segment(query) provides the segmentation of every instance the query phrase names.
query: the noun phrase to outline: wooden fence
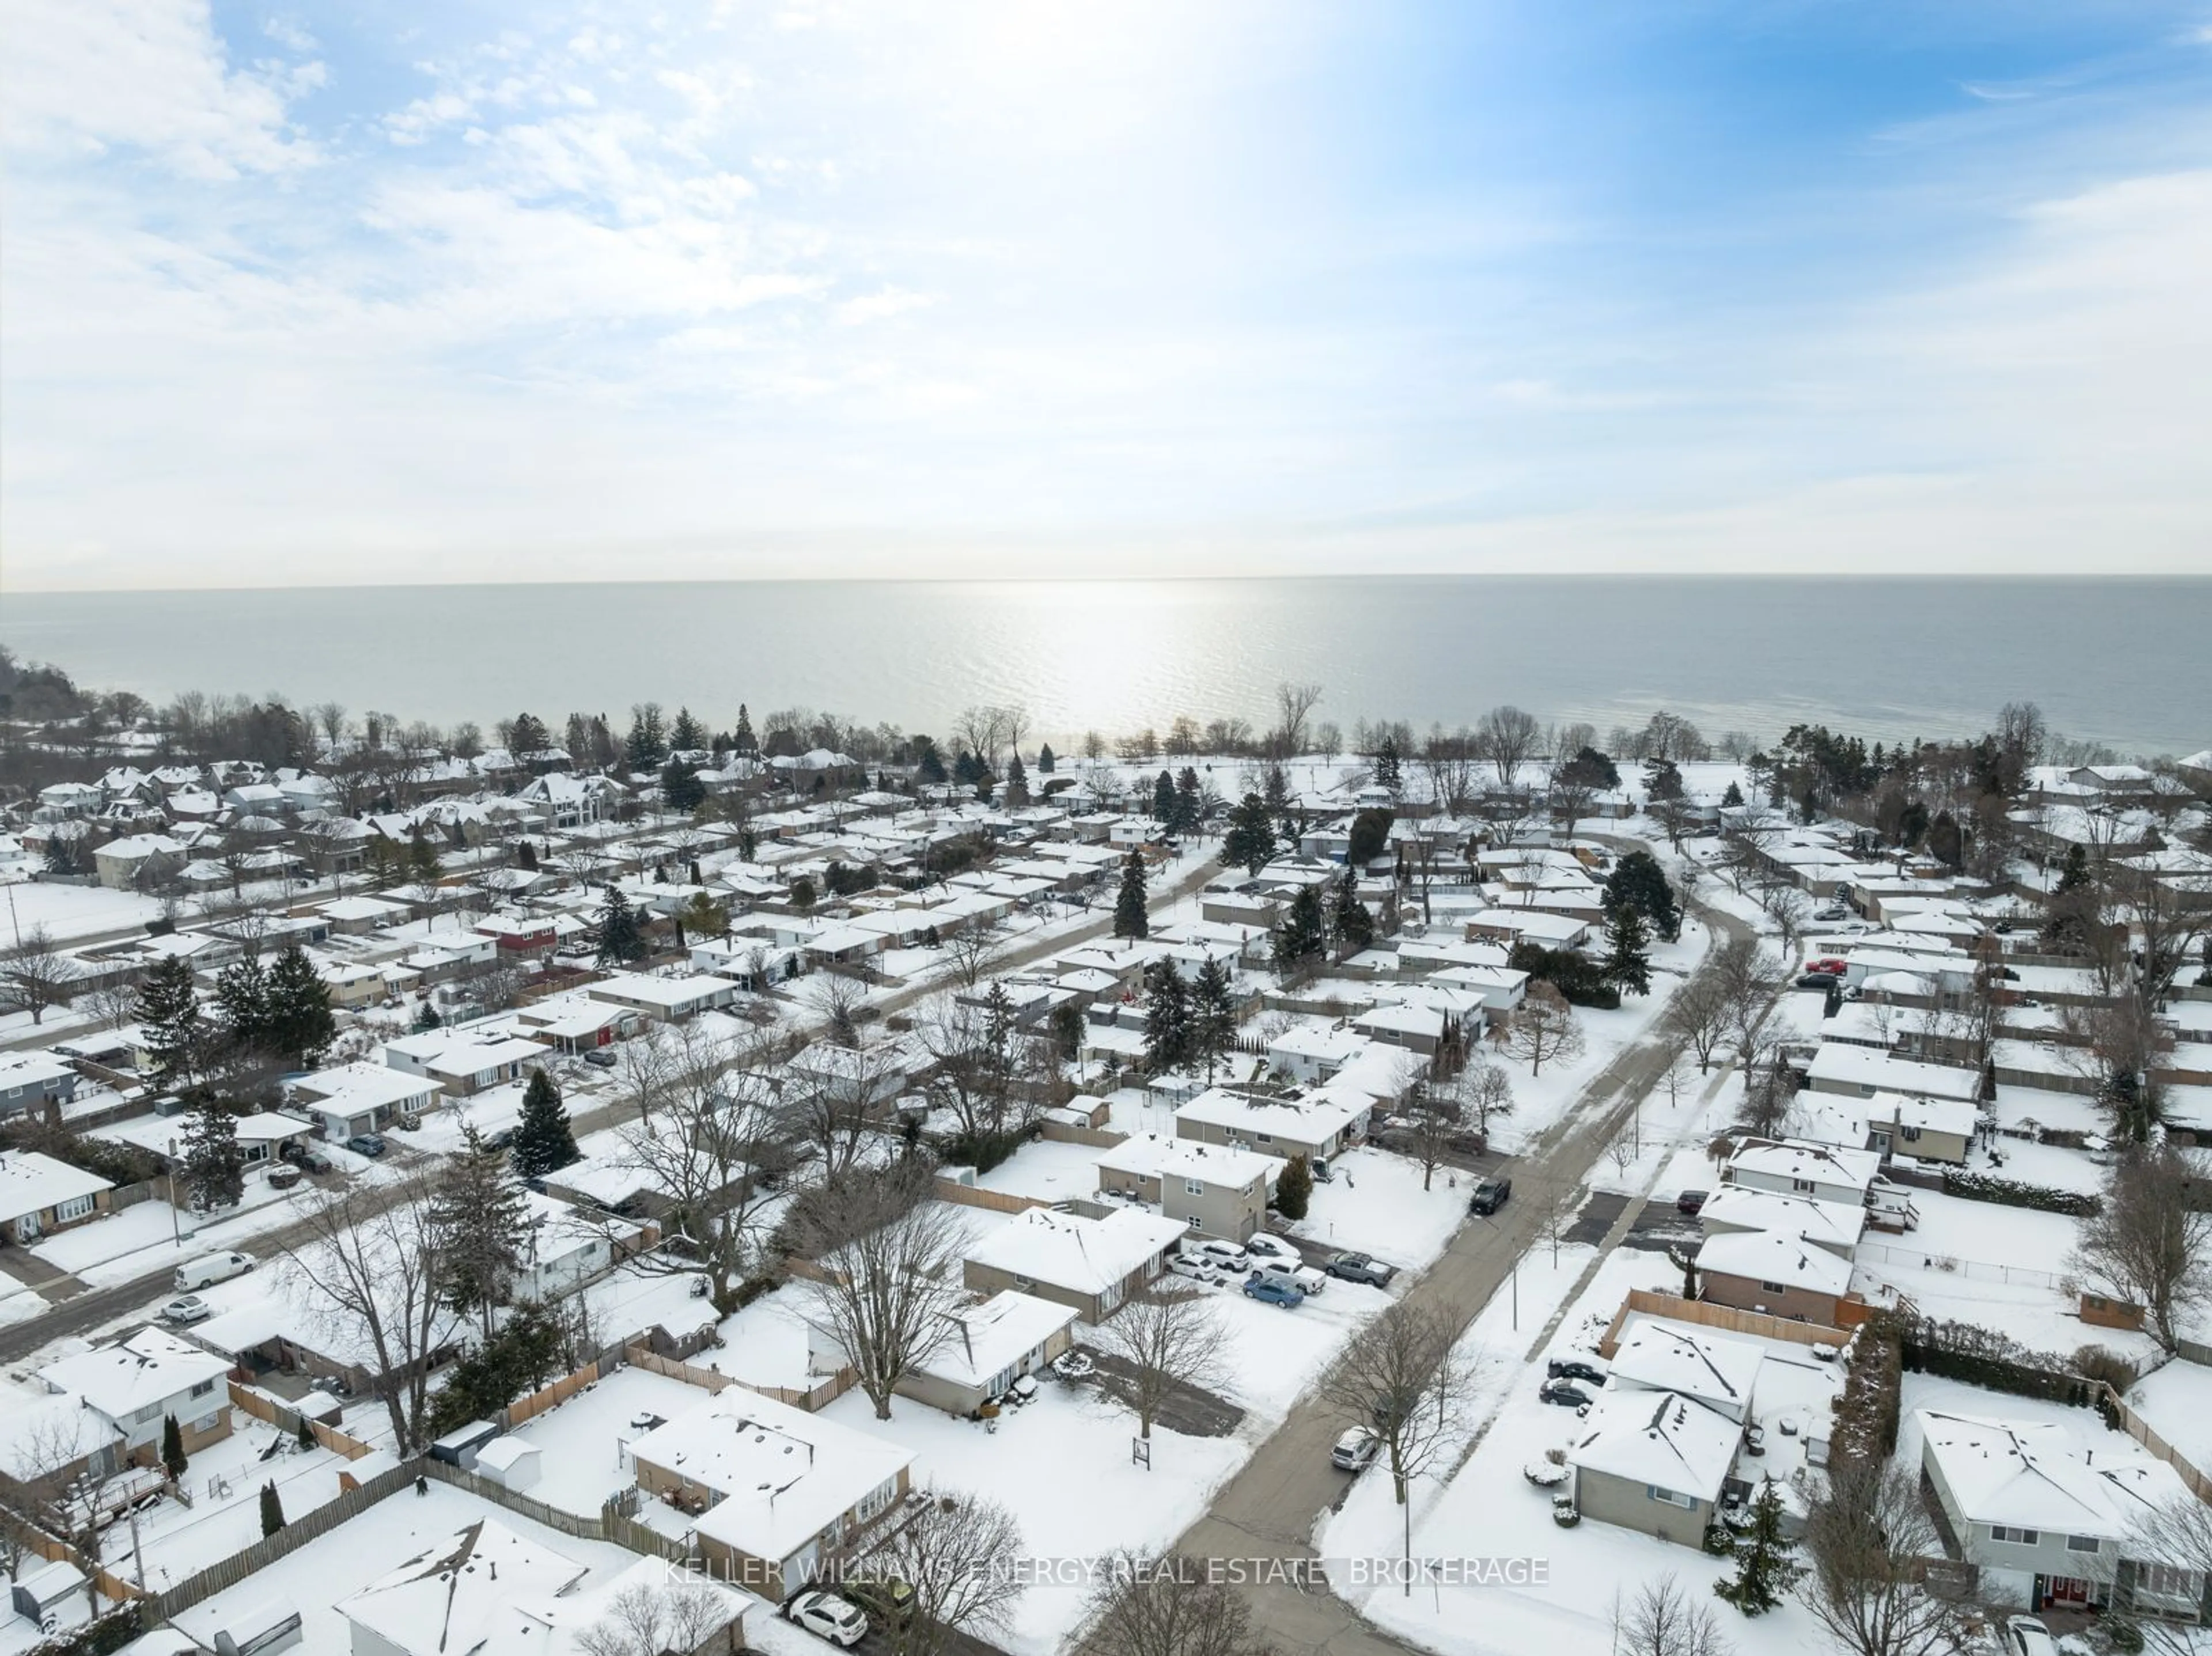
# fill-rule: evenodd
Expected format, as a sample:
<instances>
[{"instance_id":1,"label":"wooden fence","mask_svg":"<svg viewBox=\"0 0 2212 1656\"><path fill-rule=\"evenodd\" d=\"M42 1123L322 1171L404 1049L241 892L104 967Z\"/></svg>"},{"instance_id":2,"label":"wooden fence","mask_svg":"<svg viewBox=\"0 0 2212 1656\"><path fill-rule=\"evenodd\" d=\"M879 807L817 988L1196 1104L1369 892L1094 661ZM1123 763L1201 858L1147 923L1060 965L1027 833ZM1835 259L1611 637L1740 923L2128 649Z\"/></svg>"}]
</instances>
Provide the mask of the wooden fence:
<instances>
[{"instance_id":1,"label":"wooden fence","mask_svg":"<svg viewBox=\"0 0 2212 1656\"><path fill-rule=\"evenodd\" d=\"M1048 1206L1049 1203L1042 1198L994 1191L960 1183L940 1174L936 1178L934 1193L939 1198L953 1204L1006 1213L1018 1213L1034 1207Z\"/></svg>"},{"instance_id":2,"label":"wooden fence","mask_svg":"<svg viewBox=\"0 0 2212 1656\"><path fill-rule=\"evenodd\" d=\"M1687 1301L1678 1295L1642 1289L1631 1289L1598 1347L1601 1355L1610 1361L1618 1350L1620 1331L1630 1314L1636 1313L1810 1346L1822 1344L1842 1348L1850 1337L1842 1329L1700 1301Z\"/></svg>"},{"instance_id":3,"label":"wooden fence","mask_svg":"<svg viewBox=\"0 0 2212 1656\"><path fill-rule=\"evenodd\" d=\"M2185 1485L2202 1500L2212 1504L2212 1481L2129 1406L2116 1390L2105 1381L2098 1382L2103 1412L2116 1426L2142 1445L2149 1453L2171 1465Z\"/></svg>"},{"instance_id":4,"label":"wooden fence","mask_svg":"<svg viewBox=\"0 0 2212 1656\"><path fill-rule=\"evenodd\" d=\"M1111 1148L1124 1142L1127 1135L1108 1129L1094 1128L1071 1122L1064 1122L1048 1117L1042 1124L1042 1137L1048 1141L1072 1143L1096 1148Z\"/></svg>"},{"instance_id":5,"label":"wooden fence","mask_svg":"<svg viewBox=\"0 0 2212 1656\"><path fill-rule=\"evenodd\" d=\"M617 1346L566 1376L508 1405L495 1416L503 1430L510 1430L551 1410L618 1368L623 1360L623 1347Z\"/></svg>"},{"instance_id":6,"label":"wooden fence","mask_svg":"<svg viewBox=\"0 0 2212 1656\"><path fill-rule=\"evenodd\" d=\"M815 1412L857 1385L857 1372L848 1365L809 1389L798 1389L750 1382L715 1369L657 1356L641 1343L629 1346L625 1356L633 1366L699 1387L715 1396L732 1385L809 1412Z\"/></svg>"},{"instance_id":7,"label":"wooden fence","mask_svg":"<svg viewBox=\"0 0 2212 1656\"><path fill-rule=\"evenodd\" d=\"M228 1383L231 1404L257 1419L276 1425L288 1433L298 1433L301 1414L260 1392L232 1380ZM373 1446L338 1429L311 1418L308 1428L318 1443L349 1460L356 1460L372 1453Z\"/></svg>"}]
</instances>

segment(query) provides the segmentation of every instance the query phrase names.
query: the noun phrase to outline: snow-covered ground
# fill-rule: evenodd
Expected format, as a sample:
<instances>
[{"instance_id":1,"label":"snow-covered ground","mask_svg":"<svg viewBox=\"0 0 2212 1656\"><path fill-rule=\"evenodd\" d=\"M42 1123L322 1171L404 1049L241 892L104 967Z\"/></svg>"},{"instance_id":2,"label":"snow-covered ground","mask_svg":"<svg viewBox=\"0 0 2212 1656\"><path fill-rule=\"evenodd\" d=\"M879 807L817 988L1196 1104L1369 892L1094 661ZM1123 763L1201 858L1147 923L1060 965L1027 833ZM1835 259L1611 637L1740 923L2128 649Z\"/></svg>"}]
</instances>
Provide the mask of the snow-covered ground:
<instances>
[{"instance_id":1,"label":"snow-covered ground","mask_svg":"<svg viewBox=\"0 0 2212 1656\"><path fill-rule=\"evenodd\" d=\"M624 1367L516 1429L513 1435L542 1449L540 1478L528 1491L532 1497L580 1515L597 1518L606 1498L635 1482L634 1466L627 1461L623 1445L646 1429L630 1423L646 1416L674 1418L709 1400L707 1390L639 1368Z\"/></svg>"},{"instance_id":2,"label":"snow-covered ground","mask_svg":"<svg viewBox=\"0 0 2212 1656\"><path fill-rule=\"evenodd\" d=\"M2127 1400L2148 1423L2199 1470L2212 1470L2212 1368L2176 1357L2141 1379L2129 1392Z\"/></svg>"},{"instance_id":3,"label":"snow-covered ground","mask_svg":"<svg viewBox=\"0 0 2212 1656\"><path fill-rule=\"evenodd\" d=\"M1467 1216L1467 1174L1438 1167L1425 1192L1420 1166L1407 1157L1372 1146L1364 1146L1333 1158L1331 1181L1314 1185L1307 1217L1287 1227L1294 1236L1337 1250L1366 1252L1408 1272L1434 1262Z\"/></svg>"}]
</instances>

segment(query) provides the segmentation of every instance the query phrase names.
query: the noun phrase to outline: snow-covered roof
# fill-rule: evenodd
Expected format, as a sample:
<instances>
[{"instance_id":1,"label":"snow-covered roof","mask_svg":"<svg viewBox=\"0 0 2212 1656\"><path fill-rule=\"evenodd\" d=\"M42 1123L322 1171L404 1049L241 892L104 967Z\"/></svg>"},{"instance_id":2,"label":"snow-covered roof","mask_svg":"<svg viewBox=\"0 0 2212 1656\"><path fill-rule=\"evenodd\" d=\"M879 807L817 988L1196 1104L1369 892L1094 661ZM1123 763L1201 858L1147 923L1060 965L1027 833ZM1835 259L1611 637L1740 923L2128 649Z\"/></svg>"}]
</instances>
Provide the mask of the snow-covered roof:
<instances>
[{"instance_id":1,"label":"snow-covered roof","mask_svg":"<svg viewBox=\"0 0 2212 1656\"><path fill-rule=\"evenodd\" d=\"M1176 1108L1176 1120L1295 1140L1303 1143L1318 1143L1349 1127L1367 1115L1370 1106L1364 1098L1321 1092L1306 1093L1295 1097L1260 1097L1214 1087Z\"/></svg>"},{"instance_id":2,"label":"snow-covered roof","mask_svg":"<svg viewBox=\"0 0 2212 1656\"><path fill-rule=\"evenodd\" d=\"M950 1319L956 1325L950 1337L917 1367L920 1372L963 1387L986 1384L1074 1321L1075 1308L1008 1289Z\"/></svg>"},{"instance_id":3,"label":"snow-covered roof","mask_svg":"<svg viewBox=\"0 0 2212 1656\"><path fill-rule=\"evenodd\" d=\"M75 1393L108 1420L125 1425L143 1408L167 1403L204 1382L219 1381L228 1374L228 1363L161 1330L149 1326L121 1343L66 1357L39 1371L40 1379L53 1390Z\"/></svg>"},{"instance_id":4,"label":"snow-covered roof","mask_svg":"<svg viewBox=\"0 0 2212 1656\"><path fill-rule=\"evenodd\" d=\"M2070 1429L2056 1422L2014 1422L1919 1410L1923 1461L1934 1464L1966 1520L2115 1540L2127 1539L2157 1509L2194 1500L2171 1466L2142 1454L2130 1439L2100 1431L2094 1452L2086 1453Z\"/></svg>"},{"instance_id":5,"label":"snow-covered roof","mask_svg":"<svg viewBox=\"0 0 2212 1656\"><path fill-rule=\"evenodd\" d=\"M1764 1354L1751 1343L1638 1318L1623 1333L1609 1367L1613 1380L1647 1391L1670 1391L1706 1403L1736 1419L1747 1411Z\"/></svg>"},{"instance_id":6,"label":"snow-covered roof","mask_svg":"<svg viewBox=\"0 0 2212 1656\"><path fill-rule=\"evenodd\" d=\"M1929 1097L1973 1101L1979 1094L1983 1077L1978 1070L1899 1059L1876 1049L1849 1044L1824 1042L1815 1053L1807 1072L1809 1083L1817 1090L1826 1083Z\"/></svg>"},{"instance_id":7,"label":"snow-covered roof","mask_svg":"<svg viewBox=\"0 0 2212 1656\"><path fill-rule=\"evenodd\" d=\"M758 1559L781 1563L912 1464L914 1451L735 1386L631 1442L631 1457L720 1494L721 1499L696 1520L697 1532Z\"/></svg>"},{"instance_id":8,"label":"snow-covered roof","mask_svg":"<svg viewBox=\"0 0 2212 1656\"><path fill-rule=\"evenodd\" d=\"M1700 1272L1713 1272L1826 1295L1842 1295L1848 1288L1853 1268L1850 1261L1785 1232L1723 1232L1707 1236L1700 1247L1695 1261Z\"/></svg>"},{"instance_id":9,"label":"snow-covered roof","mask_svg":"<svg viewBox=\"0 0 2212 1656\"><path fill-rule=\"evenodd\" d=\"M586 1574L586 1568L487 1516L432 1546L338 1603L336 1608L356 1627L407 1656L451 1656L454 1653L538 1649L519 1601L556 1598Z\"/></svg>"},{"instance_id":10,"label":"snow-covered roof","mask_svg":"<svg viewBox=\"0 0 2212 1656\"><path fill-rule=\"evenodd\" d=\"M318 1107L336 1113L347 1113L428 1100L437 1092L437 1084L427 1077L376 1065L356 1061L303 1077L293 1083L295 1089Z\"/></svg>"},{"instance_id":11,"label":"snow-covered roof","mask_svg":"<svg viewBox=\"0 0 2212 1656\"><path fill-rule=\"evenodd\" d=\"M38 1151L0 1150L0 1224L4 1224L78 1198L112 1188L111 1181Z\"/></svg>"},{"instance_id":12,"label":"snow-covered roof","mask_svg":"<svg viewBox=\"0 0 2212 1656\"><path fill-rule=\"evenodd\" d=\"M973 1263L1085 1295L1096 1295L1117 1285L1149 1260L1181 1240L1188 1228L1182 1222L1137 1209L1118 1209L1096 1219L1045 1208L1030 1208L971 1245L967 1259Z\"/></svg>"},{"instance_id":13,"label":"snow-covered roof","mask_svg":"<svg viewBox=\"0 0 2212 1656\"><path fill-rule=\"evenodd\" d=\"M1582 1422L1583 1434L1567 1452L1576 1467L1711 1501L1717 1498L1735 1459L1743 1429L1741 1424L1690 1398L1674 1392L1607 1389L1597 1395Z\"/></svg>"},{"instance_id":14,"label":"snow-covered roof","mask_svg":"<svg viewBox=\"0 0 2212 1656\"><path fill-rule=\"evenodd\" d=\"M1103 1189L1109 1171L1176 1180L1196 1180L1210 1185L1244 1189L1281 1173L1283 1159L1237 1146L1146 1133L1135 1135L1099 1153L1095 1159Z\"/></svg>"},{"instance_id":15,"label":"snow-covered roof","mask_svg":"<svg viewBox=\"0 0 2212 1656\"><path fill-rule=\"evenodd\" d=\"M1729 1161L1730 1175L1750 1174L1848 1186L1864 1192L1880 1174L1881 1156L1872 1150L1787 1140L1753 1142L1742 1145Z\"/></svg>"},{"instance_id":16,"label":"snow-covered roof","mask_svg":"<svg viewBox=\"0 0 2212 1656\"><path fill-rule=\"evenodd\" d=\"M1782 1232L1827 1246L1855 1247L1863 1234L1868 1213L1863 1204L1821 1200L1802 1193L1781 1192L1730 1183L1713 1191L1699 1210L1698 1217L1705 1227Z\"/></svg>"}]
</instances>

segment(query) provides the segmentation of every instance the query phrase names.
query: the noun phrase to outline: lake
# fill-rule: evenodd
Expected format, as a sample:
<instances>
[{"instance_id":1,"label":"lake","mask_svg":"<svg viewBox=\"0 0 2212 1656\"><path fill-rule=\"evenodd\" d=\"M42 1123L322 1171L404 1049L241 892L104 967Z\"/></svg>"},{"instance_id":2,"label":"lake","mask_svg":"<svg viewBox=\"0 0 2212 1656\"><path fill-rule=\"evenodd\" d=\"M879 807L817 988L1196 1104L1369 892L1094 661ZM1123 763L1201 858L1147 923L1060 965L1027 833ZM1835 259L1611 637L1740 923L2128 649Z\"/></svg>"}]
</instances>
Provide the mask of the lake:
<instances>
[{"instance_id":1,"label":"lake","mask_svg":"<svg viewBox=\"0 0 2212 1656\"><path fill-rule=\"evenodd\" d=\"M1037 736L1062 745L1088 728L1114 735L1188 714L1266 721L1275 683L1296 678L1326 687L1316 716L1349 727L1362 716L1457 725L1506 701L1553 720L1634 725L1663 705L1692 718L1712 737L1735 728L1770 741L1794 721L1825 721L1882 741L1976 733L2008 700L2039 702L2053 731L2148 754L2190 752L2212 743L2212 579L2033 580L1462 576L1128 582L811 582L471 585L159 592L0 594L0 641L96 688L130 688L158 701L186 688L336 701L442 724L533 712L558 727L568 711L605 712L620 723L636 701L687 706L715 726L795 704L943 733L963 707L982 701L1025 707Z\"/></svg>"}]
</instances>

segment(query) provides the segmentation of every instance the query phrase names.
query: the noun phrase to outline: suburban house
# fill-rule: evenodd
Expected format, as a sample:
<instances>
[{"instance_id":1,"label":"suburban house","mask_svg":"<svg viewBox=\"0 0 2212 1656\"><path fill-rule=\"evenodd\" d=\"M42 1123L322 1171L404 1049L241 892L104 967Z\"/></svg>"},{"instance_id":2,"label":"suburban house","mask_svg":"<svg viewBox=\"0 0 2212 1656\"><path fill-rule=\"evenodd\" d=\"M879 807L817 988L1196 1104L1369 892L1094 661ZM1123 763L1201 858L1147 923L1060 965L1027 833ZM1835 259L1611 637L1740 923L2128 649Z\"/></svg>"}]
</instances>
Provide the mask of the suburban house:
<instances>
[{"instance_id":1,"label":"suburban house","mask_svg":"<svg viewBox=\"0 0 2212 1656\"><path fill-rule=\"evenodd\" d=\"M1863 1107L1866 1145L1886 1157L1891 1155L1953 1164L1963 1163L1979 1129L1979 1106L1968 1101L1881 1092L1877 1094Z\"/></svg>"},{"instance_id":2,"label":"suburban house","mask_svg":"<svg viewBox=\"0 0 2212 1656\"><path fill-rule=\"evenodd\" d=\"M1921 1470L1942 1514L1948 1547L1978 1572L1975 1596L1989 1603L2036 1610L2116 1607L2192 1621L2204 1618L2207 1579L2191 1559L2166 1562L2136 1556L2144 1520L2160 1509L2196 1501L2173 1467L2142 1452L2130 1438L2098 1429L2087 1445L2064 1424L2007 1422L1923 1410L1914 1415L1921 1434Z\"/></svg>"},{"instance_id":3,"label":"suburban house","mask_svg":"<svg viewBox=\"0 0 2212 1656\"><path fill-rule=\"evenodd\" d=\"M972 1244L963 1263L963 1283L972 1291L990 1295L1010 1288L1072 1307L1085 1322L1099 1323L1160 1276L1167 1255L1188 1234L1184 1222L1140 1209L1118 1209L1098 1217L1038 1207L1028 1209Z\"/></svg>"},{"instance_id":4,"label":"suburban house","mask_svg":"<svg viewBox=\"0 0 2212 1656\"><path fill-rule=\"evenodd\" d=\"M1805 1196L1819 1201L1863 1205L1879 1174L1881 1157L1876 1152L1791 1140L1750 1140L1741 1145L1728 1163L1724 1176L1728 1184Z\"/></svg>"},{"instance_id":5,"label":"suburban house","mask_svg":"<svg viewBox=\"0 0 2212 1656\"><path fill-rule=\"evenodd\" d=\"M540 1043L515 1034L434 1030L389 1041L384 1047L388 1067L407 1075L430 1079L448 1096L466 1097L489 1088L520 1079L526 1067L543 1062L545 1050Z\"/></svg>"},{"instance_id":6,"label":"suburban house","mask_svg":"<svg viewBox=\"0 0 2212 1656\"><path fill-rule=\"evenodd\" d=\"M1370 1110L1364 1098L1318 1093L1267 1094L1212 1087L1176 1108L1176 1133L1185 1139L1255 1149L1272 1156L1306 1156L1310 1161L1332 1156L1358 1140Z\"/></svg>"},{"instance_id":7,"label":"suburban house","mask_svg":"<svg viewBox=\"0 0 2212 1656\"><path fill-rule=\"evenodd\" d=\"M1064 1303L1008 1289L950 1317L948 1335L907 1372L896 1388L900 1393L957 1416L971 1416L982 1404L1003 1394L1016 1380L1036 1371L1067 1350L1077 1312Z\"/></svg>"},{"instance_id":8,"label":"suburban house","mask_svg":"<svg viewBox=\"0 0 2212 1656\"><path fill-rule=\"evenodd\" d=\"M25 1113L37 1113L70 1101L74 1095L79 1077L77 1071L70 1064L49 1052L34 1051L0 1053L0 1122Z\"/></svg>"},{"instance_id":9,"label":"suburban house","mask_svg":"<svg viewBox=\"0 0 2212 1656\"><path fill-rule=\"evenodd\" d=\"M1533 907L1486 907L1466 920L1464 937L1470 942L1489 941L1510 946L1523 942L1555 950L1579 949L1589 941L1594 929L1589 920Z\"/></svg>"},{"instance_id":10,"label":"suburban house","mask_svg":"<svg viewBox=\"0 0 2212 1656\"><path fill-rule=\"evenodd\" d=\"M1868 1213L1863 1204L1820 1200L1808 1195L1784 1193L1744 1185L1726 1184L1709 1195L1697 1216L1705 1236L1744 1232L1776 1232L1793 1235L1846 1259L1852 1258L1867 1227Z\"/></svg>"},{"instance_id":11,"label":"suburban house","mask_svg":"<svg viewBox=\"0 0 2212 1656\"><path fill-rule=\"evenodd\" d=\"M161 880L181 867L186 858L186 847L179 841L161 834L139 834L112 839L94 849L94 868L101 886L128 891Z\"/></svg>"},{"instance_id":12,"label":"suburban house","mask_svg":"<svg viewBox=\"0 0 2212 1656\"><path fill-rule=\"evenodd\" d=\"M104 1178L34 1150L0 1150L0 1240L24 1244L87 1220L108 1208L112 1184Z\"/></svg>"},{"instance_id":13,"label":"suburban house","mask_svg":"<svg viewBox=\"0 0 2212 1656\"><path fill-rule=\"evenodd\" d=\"M1746 1231L1710 1234L1701 1244L1695 1261L1703 1301L1797 1320L1836 1325L1838 1303L1847 1296L1853 1269L1851 1261L1789 1232Z\"/></svg>"},{"instance_id":14,"label":"suburban house","mask_svg":"<svg viewBox=\"0 0 2212 1656\"><path fill-rule=\"evenodd\" d=\"M907 1495L913 1451L734 1386L698 1407L644 1434L629 1445L639 1489L694 1515L694 1538L708 1574L779 1602L848 1556Z\"/></svg>"},{"instance_id":15,"label":"suburban house","mask_svg":"<svg viewBox=\"0 0 2212 1656\"><path fill-rule=\"evenodd\" d=\"M228 1366L224 1361L161 1330L145 1327L124 1342L66 1357L37 1372L39 1380L52 1392L71 1394L120 1437L122 1459L149 1465L159 1459L167 1417L177 1418L188 1455L231 1434L231 1405L226 1382Z\"/></svg>"},{"instance_id":16,"label":"suburban house","mask_svg":"<svg viewBox=\"0 0 2212 1656\"><path fill-rule=\"evenodd\" d=\"M1881 1093L1973 1102L1981 1097L1983 1077L1979 1070L1915 1061L1855 1044L1823 1042L1807 1070L1807 1085L1812 1091L1871 1098Z\"/></svg>"},{"instance_id":17,"label":"suburban house","mask_svg":"<svg viewBox=\"0 0 2212 1656\"><path fill-rule=\"evenodd\" d=\"M575 1055L605 1046L637 1030L639 1016L623 1007L578 993L566 992L518 1009L514 1016L517 1033L565 1055Z\"/></svg>"},{"instance_id":18,"label":"suburban house","mask_svg":"<svg viewBox=\"0 0 2212 1656\"><path fill-rule=\"evenodd\" d=\"M532 1190L523 1192L528 1217L520 1253L520 1268L508 1288L514 1299L550 1302L604 1274L647 1241L648 1228L586 1214L570 1204Z\"/></svg>"},{"instance_id":19,"label":"suburban house","mask_svg":"<svg viewBox=\"0 0 2212 1656\"><path fill-rule=\"evenodd\" d=\"M1095 1157L1099 1190L1158 1206L1166 1216L1183 1221L1197 1233L1241 1243L1263 1225L1269 1188L1285 1165L1278 1157L1229 1143L1211 1143L1149 1134L1134 1135Z\"/></svg>"},{"instance_id":20,"label":"suburban house","mask_svg":"<svg viewBox=\"0 0 2212 1656\"><path fill-rule=\"evenodd\" d=\"M495 1518L484 1518L437 1542L336 1604L349 1627L352 1656L450 1656L453 1652L497 1656L554 1648L544 1625L532 1626L526 1605L558 1600L587 1574L587 1568L510 1530Z\"/></svg>"},{"instance_id":21,"label":"suburban house","mask_svg":"<svg viewBox=\"0 0 2212 1656\"><path fill-rule=\"evenodd\" d=\"M400 1116L426 1113L437 1107L440 1090L435 1082L422 1075L363 1062L354 1062L306 1076L293 1083L293 1106L318 1124L325 1137L337 1141L384 1130Z\"/></svg>"},{"instance_id":22,"label":"suburban house","mask_svg":"<svg viewBox=\"0 0 2212 1656\"><path fill-rule=\"evenodd\" d=\"M1743 1435L1741 1422L1676 1392L1607 1387L1592 1401L1566 1453L1575 1471L1575 1501L1584 1516L1687 1546L1700 1547L1708 1527L1713 1523Z\"/></svg>"},{"instance_id":23,"label":"suburban house","mask_svg":"<svg viewBox=\"0 0 2212 1656\"><path fill-rule=\"evenodd\" d=\"M853 1048L826 1040L816 1040L793 1054L783 1068L793 1083L816 1090L836 1102L868 1109L887 1103L907 1089L926 1059L911 1041L896 1040L872 1046Z\"/></svg>"},{"instance_id":24,"label":"suburban house","mask_svg":"<svg viewBox=\"0 0 2212 1656\"><path fill-rule=\"evenodd\" d=\"M1370 1045L1364 1038L1340 1027L1319 1027L1310 1024L1294 1027L1269 1042L1266 1053L1270 1068L1302 1084L1314 1084L1329 1080Z\"/></svg>"},{"instance_id":25,"label":"suburban house","mask_svg":"<svg viewBox=\"0 0 2212 1656\"><path fill-rule=\"evenodd\" d=\"M1609 1363L1611 1386L1646 1392L1672 1392L1689 1398L1738 1424L1747 1423L1765 1355L1753 1343L1639 1318L1629 1323Z\"/></svg>"},{"instance_id":26,"label":"suburban house","mask_svg":"<svg viewBox=\"0 0 2212 1656\"><path fill-rule=\"evenodd\" d=\"M662 1022L684 1022L699 1013L730 1005L736 997L737 986L726 977L702 974L678 977L659 977L623 972L586 986L586 992L592 998L614 1004Z\"/></svg>"}]
</instances>

